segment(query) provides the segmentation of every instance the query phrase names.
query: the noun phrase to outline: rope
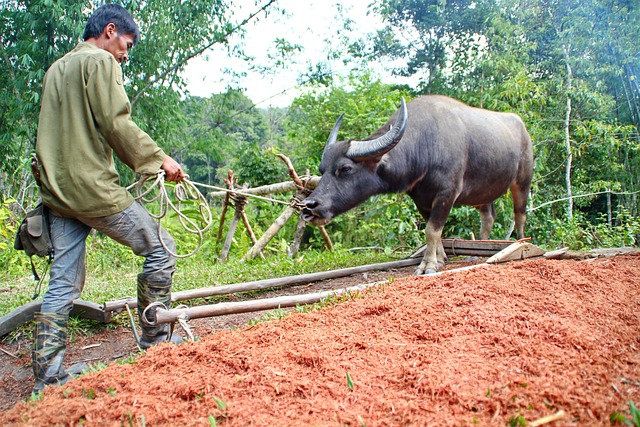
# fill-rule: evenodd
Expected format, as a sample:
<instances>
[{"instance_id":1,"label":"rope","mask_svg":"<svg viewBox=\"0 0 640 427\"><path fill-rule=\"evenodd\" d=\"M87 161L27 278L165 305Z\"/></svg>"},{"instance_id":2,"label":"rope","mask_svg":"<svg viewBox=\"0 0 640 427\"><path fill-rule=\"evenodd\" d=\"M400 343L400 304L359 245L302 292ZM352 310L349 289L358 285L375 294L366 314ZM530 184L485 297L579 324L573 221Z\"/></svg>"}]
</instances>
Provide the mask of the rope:
<instances>
[{"instance_id":1,"label":"rope","mask_svg":"<svg viewBox=\"0 0 640 427\"><path fill-rule=\"evenodd\" d=\"M194 255L201 247L204 239L202 234L210 228L212 221L212 214L208 204L205 198L192 181L188 180L188 175L182 182L175 184L174 194L177 204L173 203L165 185L165 174L163 170L156 174L155 180L145 189L145 185L150 181L152 176L146 176L130 186L127 189L135 188L135 199L148 204L157 202L159 207L157 214L149 213L158 223L158 235L162 245L168 253L177 258L185 258ZM176 213L183 228L189 233L198 235L198 245L193 251L187 254L178 254L169 249L163 239L161 231L162 227L162 219L166 216L170 209ZM186 216L182 211L182 207L185 202L197 202L201 220L206 225L202 228L197 225L195 221Z\"/></svg>"},{"instance_id":2,"label":"rope","mask_svg":"<svg viewBox=\"0 0 640 427\"><path fill-rule=\"evenodd\" d=\"M533 208L528 209L527 212L532 212L541 208L545 206L563 201L566 201L572 199L576 199L584 197L589 197L608 193L614 195L632 195L639 194L640 190L636 191L626 192L603 191L585 194L575 195L572 196L554 200L543 203Z\"/></svg>"},{"instance_id":3,"label":"rope","mask_svg":"<svg viewBox=\"0 0 640 427\"><path fill-rule=\"evenodd\" d=\"M211 185L204 184L196 182L191 182L192 185L198 186L219 191L223 191L228 193L234 196L238 196L255 198L261 200L285 205L289 205L289 202L279 200L262 196L257 195L235 190L231 190L227 188L219 187Z\"/></svg>"},{"instance_id":4,"label":"rope","mask_svg":"<svg viewBox=\"0 0 640 427\"><path fill-rule=\"evenodd\" d=\"M153 175L146 176L128 187L127 190L135 189L135 199L146 204L158 203L159 208L157 214L149 213L158 223L158 234L163 247L173 256L177 258L184 258L192 256L201 248L203 241L203 233L208 230L212 223L212 214L206 199L196 187L201 187L229 193L236 204L246 202L246 198L252 198L293 207L297 210L301 208L300 202L303 196L310 193L309 189L298 186L298 190L307 190L302 194L298 194L289 202L248 193L241 191L204 184L189 180L188 174L180 183L176 183L174 193L178 204L173 204L165 185L165 173L162 169L156 174L153 182L149 184ZM196 248L190 253L181 255L173 252L165 243L160 232L162 219L167 215L169 209L173 210L177 215L183 228L189 233L198 235L199 242ZM181 212L182 204L187 201L197 201L200 217L205 225L202 229L192 220Z\"/></svg>"},{"instance_id":5,"label":"rope","mask_svg":"<svg viewBox=\"0 0 640 427\"><path fill-rule=\"evenodd\" d=\"M195 338L188 323L189 318L187 314L188 313L183 313L179 315L178 314L177 320L179 324L182 328L183 330L186 334L189 341L194 342ZM189 307L183 304L176 307L176 309L186 309Z\"/></svg>"}]
</instances>

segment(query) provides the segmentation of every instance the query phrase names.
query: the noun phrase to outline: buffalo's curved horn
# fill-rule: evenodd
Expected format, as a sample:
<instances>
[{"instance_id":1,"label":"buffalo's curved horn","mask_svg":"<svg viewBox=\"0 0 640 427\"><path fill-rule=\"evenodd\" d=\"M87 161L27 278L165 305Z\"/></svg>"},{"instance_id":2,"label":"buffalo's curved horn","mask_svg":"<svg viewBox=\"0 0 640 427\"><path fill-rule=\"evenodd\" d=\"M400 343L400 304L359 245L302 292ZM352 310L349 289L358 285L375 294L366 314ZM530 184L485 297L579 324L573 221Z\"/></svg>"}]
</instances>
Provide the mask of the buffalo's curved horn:
<instances>
[{"instance_id":1,"label":"buffalo's curved horn","mask_svg":"<svg viewBox=\"0 0 640 427\"><path fill-rule=\"evenodd\" d=\"M344 114L342 114L337 120L331 132L327 142L324 149L322 156L322 159L324 159L324 155L327 150L332 144L336 143L339 130L342 121L344 116Z\"/></svg>"},{"instance_id":2,"label":"buffalo's curved horn","mask_svg":"<svg viewBox=\"0 0 640 427\"><path fill-rule=\"evenodd\" d=\"M407 112L405 100L402 97L398 116L395 123L384 135L372 140L358 141L356 140L352 141L346 155L353 159L362 159L374 156L381 156L389 151L399 142L403 135L406 127L407 119Z\"/></svg>"},{"instance_id":3,"label":"buffalo's curved horn","mask_svg":"<svg viewBox=\"0 0 640 427\"><path fill-rule=\"evenodd\" d=\"M331 132L325 147L325 149L330 145L334 144L337 140L337 138L340 126L344 116L344 114L342 114L337 120Z\"/></svg>"}]
</instances>

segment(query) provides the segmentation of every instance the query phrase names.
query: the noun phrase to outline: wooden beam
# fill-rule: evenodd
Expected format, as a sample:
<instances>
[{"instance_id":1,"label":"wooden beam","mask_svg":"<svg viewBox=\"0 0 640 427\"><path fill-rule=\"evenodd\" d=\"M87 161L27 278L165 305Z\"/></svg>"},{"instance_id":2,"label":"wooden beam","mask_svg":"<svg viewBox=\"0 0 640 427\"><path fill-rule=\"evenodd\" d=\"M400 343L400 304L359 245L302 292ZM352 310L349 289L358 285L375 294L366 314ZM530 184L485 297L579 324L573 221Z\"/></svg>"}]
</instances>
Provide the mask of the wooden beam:
<instances>
[{"instance_id":1,"label":"wooden beam","mask_svg":"<svg viewBox=\"0 0 640 427\"><path fill-rule=\"evenodd\" d=\"M516 260L522 260L528 258L543 256L546 251L528 242L519 241L514 243L490 257L486 261L488 264L499 263Z\"/></svg>"},{"instance_id":2,"label":"wooden beam","mask_svg":"<svg viewBox=\"0 0 640 427\"><path fill-rule=\"evenodd\" d=\"M4 336L17 328L23 324L32 320L36 312L40 311L42 302L39 300L24 305L1 317L0 320L0 336ZM109 323L111 320L111 312L105 312L101 305L82 300L74 300L71 315L90 320L95 320L104 323Z\"/></svg>"},{"instance_id":3,"label":"wooden beam","mask_svg":"<svg viewBox=\"0 0 640 427\"><path fill-rule=\"evenodd\" d=\"M473 240L445 238L442 241L445 252L448 256L454 256L463 255L474 256L489 257L502 250L514 243L514 241L506 240ZM409 257L416 257L423 256L427 245L423 245Z\"/></svg>"}]
</instances>

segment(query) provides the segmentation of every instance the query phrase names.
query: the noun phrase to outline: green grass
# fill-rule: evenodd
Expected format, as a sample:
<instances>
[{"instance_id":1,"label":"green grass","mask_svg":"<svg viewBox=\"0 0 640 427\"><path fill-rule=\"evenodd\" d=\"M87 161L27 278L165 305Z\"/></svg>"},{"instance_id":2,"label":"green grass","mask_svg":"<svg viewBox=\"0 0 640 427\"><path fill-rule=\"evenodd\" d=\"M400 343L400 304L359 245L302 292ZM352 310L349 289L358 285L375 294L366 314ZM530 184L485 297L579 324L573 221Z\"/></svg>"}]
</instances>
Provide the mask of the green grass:
<instances>
[{"instance_id":1,"label":"green grass","mask_svg":"<svg viewBox=\"0 0 640 427\"><path fill-rule=\"evenodd\" d=\"M610 415L610 420L612 424L619 424L628 425L636 427L640 427L640 410L636 407L634 402L631 399L629 402L629 410L630 418L627 418L625 414L620 412L616 412Z\"/></svg>"}]
</instances>

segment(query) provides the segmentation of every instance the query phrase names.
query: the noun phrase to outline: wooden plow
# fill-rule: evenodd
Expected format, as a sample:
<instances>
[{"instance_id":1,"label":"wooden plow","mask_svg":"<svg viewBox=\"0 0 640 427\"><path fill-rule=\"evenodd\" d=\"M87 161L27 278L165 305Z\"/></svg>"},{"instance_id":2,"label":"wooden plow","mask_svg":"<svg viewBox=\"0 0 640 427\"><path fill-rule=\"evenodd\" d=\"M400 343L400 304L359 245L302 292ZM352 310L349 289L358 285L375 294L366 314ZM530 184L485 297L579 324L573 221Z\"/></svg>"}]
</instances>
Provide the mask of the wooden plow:
<instances>
[{"instance_id":1,"label":"wooden plow","mask_svg":"<svg viewBox=\"0 0 640 427\"><path fill-rule=\"evenodd\" d=\"M373 271L380 271L420 264L420 258L409 258L402 260L361 266L321 272L278 278L274 278L228 285L213 286L172 293L171 301L176 302L222 295L299 285ZM128 308L133 309L137 307L137 298L130 297L107 302L101 305L91 302L80 300L75 300L71 314L86 319L98 321L104 323L110 323L114 314L120 313ZM27 322L32 320L35 313L39 311L41 306L41 301L34 301L19 308L4 316L0 317L0 337L5 335Z\"/></svg>"}]
</instances>

